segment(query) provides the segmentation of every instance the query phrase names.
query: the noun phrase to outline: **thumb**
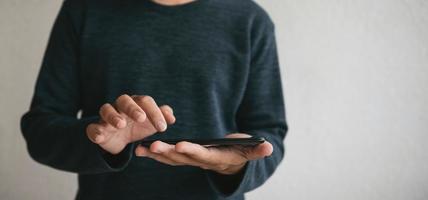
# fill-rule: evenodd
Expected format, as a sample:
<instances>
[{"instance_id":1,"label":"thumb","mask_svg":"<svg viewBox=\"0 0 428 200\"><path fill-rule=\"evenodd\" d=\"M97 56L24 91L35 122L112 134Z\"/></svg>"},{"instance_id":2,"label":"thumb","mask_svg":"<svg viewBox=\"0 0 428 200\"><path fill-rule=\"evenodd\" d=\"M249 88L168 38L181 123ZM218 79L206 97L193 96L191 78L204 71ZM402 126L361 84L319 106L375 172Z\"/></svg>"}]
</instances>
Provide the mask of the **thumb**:
<instances>
[{"instance_id":1,"label":"thumb","mask_svg":"<svg viewBox=\"0 0 428 200\"><path fill-rule=\"evenodd\" d=\"M251 160L255 160L263 158L269 156L273 153L273 148L272 144L266 141L265 142L260 144L253 148L248 156L248 159Z\"/></svg>"},{"instance_id":2,"label":"thumb","mask_svg":"<svg viewBox=\"0 0 428 200\"><path fill-rule=\"evenodd\" d=\"M105 132L103 127L101 125L94 123L87 125L86 131L88 138L93 142L97 144L99 144L105 141L106 138L104 132Z\"/></svg>"},{"instance_id":3,"label":"thumb","mask_svg":"<svg viewBox=\"0 0 428 200\"><path fill-rule=\"evenodd\" d=\"M90 140L108 152L113 153L111 154L116 154L120 152L124 149L127 144L125 140L119 138L114 136L118 130L117 129L113 130L109 130L115 127L112 127L112 126L105 123L94 123L87 126L87 135Z\"/></svg>"}]
</instances>

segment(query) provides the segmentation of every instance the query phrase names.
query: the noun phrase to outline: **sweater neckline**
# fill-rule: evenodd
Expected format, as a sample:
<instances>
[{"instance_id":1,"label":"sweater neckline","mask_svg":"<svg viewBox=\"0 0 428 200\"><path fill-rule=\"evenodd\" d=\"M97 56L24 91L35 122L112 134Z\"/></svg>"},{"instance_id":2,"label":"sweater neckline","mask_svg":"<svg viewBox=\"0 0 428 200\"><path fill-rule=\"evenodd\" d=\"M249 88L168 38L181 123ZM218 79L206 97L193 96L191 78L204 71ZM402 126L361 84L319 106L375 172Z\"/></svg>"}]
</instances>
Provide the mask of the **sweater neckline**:
<instances>
[{"instance_id":1,"label":"sweater neckline","mask_svg":"<svg viewBox=\"0 0 428 200\"><path fill-rule=\"evenodd\" d=\"M144 5L148 8L151 9L160 11L171 12L176 12L182 10L186 10L193 9L199 6L210 0L197 0L190 2L182 4L176 5L165 5L157 3L152 0L143 0Z\"/></svg>"}]
</instances>

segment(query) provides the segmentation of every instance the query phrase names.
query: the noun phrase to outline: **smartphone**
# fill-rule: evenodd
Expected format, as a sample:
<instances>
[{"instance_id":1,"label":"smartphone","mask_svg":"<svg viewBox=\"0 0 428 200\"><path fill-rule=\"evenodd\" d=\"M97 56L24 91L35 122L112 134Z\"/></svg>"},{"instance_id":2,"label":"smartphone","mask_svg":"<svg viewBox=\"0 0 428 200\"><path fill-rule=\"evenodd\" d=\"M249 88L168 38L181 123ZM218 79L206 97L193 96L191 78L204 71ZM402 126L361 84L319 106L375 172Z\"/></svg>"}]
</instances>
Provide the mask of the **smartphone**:
<instances>
[{"instance_id":1,"label":"smartphone","mask_svg":"<svg viewBox=\"0 0 428 200\"><path fill-rule=\"evenodd\" d=\"M160 141L173 145L177 144L178 142L185 141L198 144L206 147L221 146L231 146L235 145L248 146L256 146L264 142L265 142L265 138L261 137L252 137L248 138L230 138L208 139L190 139L186 138L174 139L168 139L160 140ZM140 140L140 145L147 147L148 147L154 142L159 140L142 140L141 142Z\"/></svg>"}]
</instances>

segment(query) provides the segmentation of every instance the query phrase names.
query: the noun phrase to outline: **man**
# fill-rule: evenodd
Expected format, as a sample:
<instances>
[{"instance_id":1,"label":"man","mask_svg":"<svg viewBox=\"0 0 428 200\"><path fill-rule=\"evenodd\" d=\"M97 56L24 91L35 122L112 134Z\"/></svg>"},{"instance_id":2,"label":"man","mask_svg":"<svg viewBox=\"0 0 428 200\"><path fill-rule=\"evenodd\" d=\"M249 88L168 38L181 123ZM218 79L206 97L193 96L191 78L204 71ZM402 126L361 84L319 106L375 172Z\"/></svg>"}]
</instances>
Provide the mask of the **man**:
<instances>
[{"instance_id":1,"label":"man","mask_svg":"<svg viewBox=\"0 0 428 200\"><path fill-rule=\"evenodd\" d=\"M79 174L79 190L76 199L244 199L243 194L261 185L274 171L284 155L283 140L287 131L273 25L267 14L253 2L247 0L65 0L54 25L39 76L30 110L22 118L21 126L30 154L36 161L55 168ZM174 146L158 141L147 148L137 144L141 139L246 137L261 136L269 141L252 148L234 147L222 148L206 147L183 141ZM76 116L81 110L81 117Z\"/></svg>"}]
</instances>

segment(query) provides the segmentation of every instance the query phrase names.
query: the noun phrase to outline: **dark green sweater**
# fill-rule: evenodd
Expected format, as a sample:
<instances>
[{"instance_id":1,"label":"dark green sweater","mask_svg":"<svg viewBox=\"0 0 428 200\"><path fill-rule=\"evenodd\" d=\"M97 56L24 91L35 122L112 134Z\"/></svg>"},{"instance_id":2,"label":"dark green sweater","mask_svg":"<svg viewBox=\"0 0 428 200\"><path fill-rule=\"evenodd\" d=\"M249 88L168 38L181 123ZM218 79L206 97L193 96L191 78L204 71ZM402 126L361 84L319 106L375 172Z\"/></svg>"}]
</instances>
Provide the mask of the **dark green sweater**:
<instances>
[{"instance_id":1,"label":"dark green sweater","mask_svg":"<svg viewBox=\"0 0 428 200\"><path fill-rule=\"evenodd\" d=\"M65 0L53 28L37 82L30 110L22 118L21 127L31 156L37 161L54 168L79 173L79 190L76 199L196 199L243 199L243 194L263 184L280 162L284 153L283 141L287 131L273 24L266 13L251 0L200 0L184 5L169 7L156 4L147 0ZM104 154L97 145L88 140L85 131L87 125L98 120L98 109L103 103L113 102L120 94L151 95L159 105L170 104L174 109L177 122L162 134L154 134L158 138L220 138L229 133L242 132L267 138L274 146L273 155L264 159L249 162L239 175L226 176L190 166L178 167L168 166L146 158L138 158L133 155L134 144L130 144L119 156ZM81 119L76 116L80 109L82 113Z\"/></svg>"}]
</instances>

